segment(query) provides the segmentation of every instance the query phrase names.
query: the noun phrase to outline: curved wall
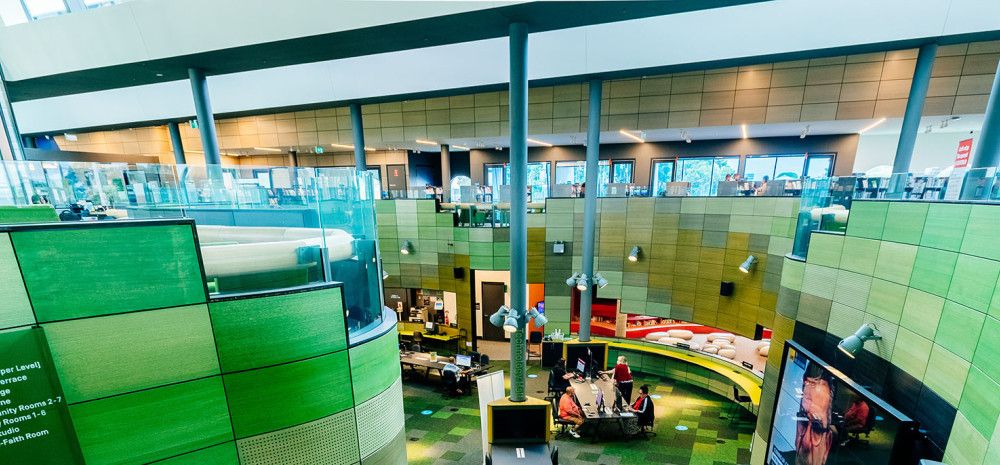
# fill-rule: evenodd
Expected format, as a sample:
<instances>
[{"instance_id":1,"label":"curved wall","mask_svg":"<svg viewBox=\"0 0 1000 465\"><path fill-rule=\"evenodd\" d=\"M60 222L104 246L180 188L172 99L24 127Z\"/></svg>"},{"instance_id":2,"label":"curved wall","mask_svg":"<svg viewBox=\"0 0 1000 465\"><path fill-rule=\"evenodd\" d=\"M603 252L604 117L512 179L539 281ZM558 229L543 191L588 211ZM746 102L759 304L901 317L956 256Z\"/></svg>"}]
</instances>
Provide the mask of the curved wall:
<instances>
[{"instance_id":1,"label":"curved wall","mask_svg":"<svg viewBox=\"0 0 1000 465\"><path fill-rule=\"evenodd\" d=\"M754 450L765 452L784 340L792 338L921 424L928 432L927 453L942 455L949 465L978 465L1000 463L1000 395L1000 251L994 242L1000 226L1000 206L917 202L854 201L846 235L813 234L805 263L785 258L773 338ZM853 360L837 352L837 343L866 323L875 324L883 339L865 344L865 350ZM753 463L763 463L763 453L755 454Z\"/></svg>"},{"instance_id":2,"label":"curved wall","mask_svg":"<svg viewBox=\"0 0 1000 465\"><path fill-rule=\"evenodd\" d=\"M405 463L402 398L394 324L382 326L384 333L353 346L348 342L341 283L208 299L192 221L185 220L58 224L0 227L0 349L0 367L0 406L48 418L61 418L61 424L27 418L0 432L0 438L22 438L15 443L0 445L0 462L47 463L38 457L54 456L52 463L98 464L143 463L226 465ZM53 396L39 399L39 389L27 389L33 381L51 386ZM25 371L27 379L16 378L17 370L38 361L39 369ZM0 412L5 420L16 416Z\"/></svg>"}]
</instances>

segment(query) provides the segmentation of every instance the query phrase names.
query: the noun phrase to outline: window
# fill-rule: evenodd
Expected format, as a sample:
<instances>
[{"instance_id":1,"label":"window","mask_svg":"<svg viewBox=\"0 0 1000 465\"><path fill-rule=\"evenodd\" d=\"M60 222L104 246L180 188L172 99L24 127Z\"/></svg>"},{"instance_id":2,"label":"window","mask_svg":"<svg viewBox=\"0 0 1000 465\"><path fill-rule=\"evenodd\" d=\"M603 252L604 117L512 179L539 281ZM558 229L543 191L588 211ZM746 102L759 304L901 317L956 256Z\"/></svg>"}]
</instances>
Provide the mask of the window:
<instances>
[{"instance_id":1,"label":"window","mask_svg":"<svg viewBox=\"0 0 1000 465\"><path fill-rule=\"evenodd\" d=\"M727 175L735 174L739 167L739 157L698 158L680 158L680 180L691 183L690 196L711 196L717 193L718 182L724 180Z\"/></svg>"},{"instance_id":2,"label":"window","mask_svg":"<svg viewBox=\"0 0 1000 465\"><path fill-rule=\"evenodd\" d=\"M819 154L813 155L811 154L807 156L805 173L808 178L820 178L829 177L832 171L834 156L833 154Z\"/></svg>"},{"instance_id":3,"label":"window","mask_svg":"<svg viewBox=\"0 0 1000 465\"><path fill-rule=\"evenodd\" d=\"M89 9L99 8L105 6L109 6L114 4L118 2L118 0L83 0L84 6Z\"/></svg>"},{"instance_id":4,"label":"window","mask_svg":"<svg viewBox=\"0 0 1000 465\"><path fill-rule=\"evenodd\" d=\"M36 19L63 14L68 12L67 6L64 0L22 0L23 5L31 18Z\"/></svg>"},{"instance_id":5,"label":"window","mask_svg":"<svg viewBox=\"0 0 1000 465\"><path fill-rule=\"evenodd\" d=\"M651 189L654 196L663 196L666 190L666 184L673 181L675 166L675 161L653 161L653 172Z\"/></svg>"},{"instance_id":6,"label":"window","mask_svg":"<svg viewBox=\"0 0 1000 465\"><path fill-rule=\"evenodd\" d=\"M580 184L585 182L585 171L586 165L584 161L572 161L568 162L560 161L556 163L556 184Z\"/></svg>"},{"instance_id":7,"label":"window","mask_svg":"<svg viewBox=\"0 0 1000 465\"><path fill-rule=\"evenodd\" d=\"M25 7L18 0L7 0L5 1L0 1L0 16L5 26L9 26L28 22L29 19Z\"/></svg>"},{"instance_id":8,"label":"window","mask_svg":"<svg viewBox=\"0 0 1000 465\"><path fill-rule=\"evenodd\" d=\"M820 154L816 155L800 154L793 154L789 155L772 155L747 156L743 176L748 181L761 182L766 175L769 179L784 180L797 180L804 176L813 177L828 177L832 166L833 154Z\"/></svg>"},{"instance_id":9,"label":"window","mask_svg":"<svg viewBox=\"0 0 1000 465\"><path fill-rule=\"evenodd\" d=\"M527 165L527 184L531 189L532 194L531 199L532 202L543 202L548 195L549 191L550 175L550 162L529 162ZM510 184L510 174L509 163L502 164L484 164L486 185L493 187Z\"/></svg>"},{"instance_id":10,"label":"window","mask_svg":"<svg viewBox=\"0 0 1000 465\"><path fill-rule=\"evenodd\" d=\"M375 199L381 199L382 197L381 166L376 166L374 167L367 167L367 171L371 173L372 193Z\"/></svg>"},{"instance_id":11,"label":"window","mask_svg":"<svg viewBox=\"0 0 1000 465\"><path fill-rule=\"evenodd\" d=\"M484 179L487 186L495 187L508 184L509 182L509 176L507 172L506 164L488 164L484 165L485 173Z\"/></svg>"}]
</instances>

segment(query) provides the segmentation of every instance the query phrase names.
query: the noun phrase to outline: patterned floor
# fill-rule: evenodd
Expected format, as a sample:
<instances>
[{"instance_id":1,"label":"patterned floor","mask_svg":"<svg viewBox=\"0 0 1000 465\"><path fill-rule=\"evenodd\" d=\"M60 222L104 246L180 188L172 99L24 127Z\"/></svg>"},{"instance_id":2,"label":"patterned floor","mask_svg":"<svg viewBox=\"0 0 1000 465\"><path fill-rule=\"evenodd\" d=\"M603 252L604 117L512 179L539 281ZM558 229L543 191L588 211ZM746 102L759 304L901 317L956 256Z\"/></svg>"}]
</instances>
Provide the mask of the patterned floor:
<instances>
[{"instance_id":1,"label":"patterned floor","mask_svg":"<svg viewBox=\"0 0 1000 465\"><path fill-rule=\"evenodd\" d=\"M717 395L685 384L655 377L636 376L636 385L649 384L653 390L656 413L655 429L657 436L648 440L626 441L613 437L593 445L588 439L560 439L556 441L560 451L560 463L590 463L610 465L642 465L659 464L682 465L728 465L749 463L749 446L755 419L745 413L730 421L729 413L735 411L732 403ZM435 376L424 382L422 373L418 376L409 376L404 385L408 463L425 465L456 464L481 465L481 436L477 392L451 400L442 396ZM538 377L528 379L528 395L543 397L548 374L534 363L528 371ZM493 361L493 367L507 371L507 361ZM687 427L683 432L677 426Z\"/></svg>"}]
</instances>

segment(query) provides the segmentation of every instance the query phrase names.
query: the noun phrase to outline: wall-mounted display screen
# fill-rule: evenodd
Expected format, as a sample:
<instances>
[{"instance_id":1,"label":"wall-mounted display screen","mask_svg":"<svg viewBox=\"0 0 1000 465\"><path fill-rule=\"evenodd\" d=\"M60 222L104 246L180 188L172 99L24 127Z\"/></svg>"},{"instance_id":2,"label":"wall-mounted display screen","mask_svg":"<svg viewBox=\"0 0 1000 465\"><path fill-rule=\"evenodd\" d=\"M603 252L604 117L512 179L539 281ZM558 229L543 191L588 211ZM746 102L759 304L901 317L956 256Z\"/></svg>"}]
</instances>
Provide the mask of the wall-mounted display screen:
<instances>
[{"instance_id":1,"label":"wall-mounted display screen","mask_svg":"<svg viewBox=\"0 0 1000 465\"><path fill-rule=\"evenodd\" d=\"M836 370L792 342L787 342L767 459L767 465L882 465L912 463L907 452L916 427L914 422Z\"/></svg>"}]
</instances>

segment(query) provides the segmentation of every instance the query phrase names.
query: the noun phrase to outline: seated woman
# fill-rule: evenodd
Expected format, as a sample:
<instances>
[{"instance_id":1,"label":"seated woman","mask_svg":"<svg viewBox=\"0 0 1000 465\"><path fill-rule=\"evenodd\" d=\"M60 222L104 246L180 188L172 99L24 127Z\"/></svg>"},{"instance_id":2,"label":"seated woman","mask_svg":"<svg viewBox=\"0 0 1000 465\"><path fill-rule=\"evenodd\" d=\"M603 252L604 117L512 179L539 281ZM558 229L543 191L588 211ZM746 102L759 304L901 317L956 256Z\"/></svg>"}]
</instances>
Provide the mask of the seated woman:
<instances>
[{"instance_id":1,"label":"seated woman","mask_svg":"<svg viewBox=\"0 0 1000 465\"><path fill-rule=\"evenodd\" d=\"M574 437L580 438L578 431L584 422L583 412L578 405L575 396L575 392L574 387L570 386L565 389L565 392L560 399L559 404L559 418L572 423L576 426L568 432Z\"/></svg>"},{"instance_id":2,"label":"seated woman","mask_svg":"<svg viewBox=\"0 0 1000 465\"><path fill-rule=\"evenodd\" d=\"M644 384L639 389L639 396L630 409L635 412L638 418L638 423L640 427L652 427L654 415L654 406L652 400L649 396L649 386Z\"/></svg>"},{"instance_id":3,"label":"seated woman","mask_svg":"<svg viewBox=\"0 0 1000 465\"><path fill-rule=\"evenodd\" d=\"M565 366L565 359L560 358L550 371L548 383L549 389L552 392L564 392L570 385L569 379L574 375L567 373Z\"/></svg>"}]
</instances>

